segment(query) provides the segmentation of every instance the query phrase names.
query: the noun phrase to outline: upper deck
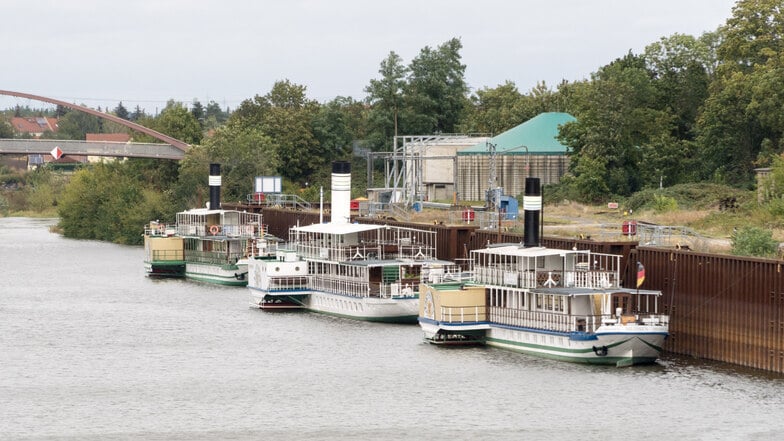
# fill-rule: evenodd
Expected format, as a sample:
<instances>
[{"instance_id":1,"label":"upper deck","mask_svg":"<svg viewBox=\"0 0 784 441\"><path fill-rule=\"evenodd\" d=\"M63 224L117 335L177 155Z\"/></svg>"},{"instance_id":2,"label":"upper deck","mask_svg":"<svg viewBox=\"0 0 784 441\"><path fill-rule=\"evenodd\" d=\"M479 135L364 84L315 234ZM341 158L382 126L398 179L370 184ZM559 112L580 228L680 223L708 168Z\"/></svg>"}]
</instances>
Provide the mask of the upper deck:
<instances>
[{"instance_id":1,"label":"upper deck","mask_svg":"<svg viewBox=\"0 0 784 441\"><path fill-rule=\"evenodd\" d=\"M339 262L348 262L364 260L409 260L413 262L436 260L436 232L408 228L380 225L356 224L314 224L309 226L291 228L289 232L289 247L293 248L301 258Z\"/></svg>"},{"instance_id":2,"label":"upper deck","mask_svg":"<svg viewBox=\"0 0 784 441\"><path fill-rule=\"evenodd\" d=\"M471 251L475 283L524 289L565 287L566 288L620 288L620 268L621 256L597 253L586 250L564 250L539 247L524 247L520 245L506 245Z\"/></svg>"},{"instance_id":3,"label":"upper deck","mask_svg":"<svg viewBox=\"0 0 784 441\"><path fill-rule=\"evenodd\" d=\"M237 239L262 238L264 231L261 214L243 212L235 210L224 210L193 209L177 213L177 235L185 237L212 237L216 236Z\"/></svg>"}]
</instances>

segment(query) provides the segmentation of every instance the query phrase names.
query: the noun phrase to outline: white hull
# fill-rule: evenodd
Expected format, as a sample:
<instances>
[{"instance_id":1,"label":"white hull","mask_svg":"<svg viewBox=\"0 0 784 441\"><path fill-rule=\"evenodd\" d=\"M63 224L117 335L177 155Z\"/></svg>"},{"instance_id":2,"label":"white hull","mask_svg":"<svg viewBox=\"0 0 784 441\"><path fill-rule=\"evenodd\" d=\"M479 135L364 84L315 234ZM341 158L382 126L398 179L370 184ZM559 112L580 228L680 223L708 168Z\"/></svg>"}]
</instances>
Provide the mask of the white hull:
<instances>
[{"instance_id":1,"label":"white hull","mask_svg":"<svg viewBox=\"0 0 784 441\"><path fill-rule=\"evenodd\" d=\"M320 292L311 292L304 302L305 308L311 311L355 319L368 321L416 323L416 318L418 314L418 297L396 298L392 299L386 298L354 297Z\"/></svg>"},{"instance_id":2,"label":"white hull","mask_svg":"<svg viewBox=\"0 0 784 441\"><path fill-rule=\"evenodd\" d=\"M219 284L235 286L247 286L247 264L233 266L186 262L186 267L185 276L190 279Z\"/></svg>"},{"instance_id":3,"label":"white hull","mask_svg":"<svg viewBox=\"0 0 784 441\"><path fill-rule=\"evenodd\" d=\"M415 323L418 312L418 297L397 298L391 299L363 297L358 297L305 290L270 293L266 291L249 286L250 296L250 306L266 310L301 309L336 316L367 321L403 323Z\"/></svg>"},{"instance_id":4,"label":"white hull","mask_svg":"<svg viewBox=\"0 0 784 441\"><path fill-rule=\"evenodd\" d=\"M560 360L597 364L610 364L620 366L653 362L658 358L667 335L661 328L639 326L634 330L626 330L619 332L617 328L613 329L600 328L588 338L573 337L568 334L519 329L508 327L491 326L484 339L487 345L529 354Z\"/></svg>"}]
</instances>

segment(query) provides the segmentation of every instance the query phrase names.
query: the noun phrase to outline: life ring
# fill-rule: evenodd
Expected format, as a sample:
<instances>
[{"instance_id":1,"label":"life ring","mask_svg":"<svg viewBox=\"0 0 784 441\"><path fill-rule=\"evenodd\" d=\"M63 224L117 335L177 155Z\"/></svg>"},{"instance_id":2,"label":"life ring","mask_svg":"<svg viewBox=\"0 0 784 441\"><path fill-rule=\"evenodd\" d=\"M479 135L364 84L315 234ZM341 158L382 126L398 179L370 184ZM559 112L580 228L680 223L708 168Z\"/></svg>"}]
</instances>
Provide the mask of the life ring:
<instances>
[{"instance_id":1,"label":"life ring","mask_svg":"<svg viewBox=\"0 0 784 441\"><path fill-rule=\"evenodd\" d=\"M209 232L213 235L217 235L219 231L219 227L217 225L213 225L209 227Z\"/></svg>"}]
</instances>

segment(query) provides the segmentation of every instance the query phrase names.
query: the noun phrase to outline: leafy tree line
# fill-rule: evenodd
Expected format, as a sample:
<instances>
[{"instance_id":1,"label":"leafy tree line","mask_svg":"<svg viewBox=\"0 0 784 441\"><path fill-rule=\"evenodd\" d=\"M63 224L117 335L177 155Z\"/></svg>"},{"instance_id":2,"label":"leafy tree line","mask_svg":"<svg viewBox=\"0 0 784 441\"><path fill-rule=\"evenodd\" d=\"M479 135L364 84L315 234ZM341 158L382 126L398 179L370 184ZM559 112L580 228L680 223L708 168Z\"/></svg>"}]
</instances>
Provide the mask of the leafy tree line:
<instances>
[{"instance_id":1,"label":"leafy tree line","mask_svg":"<svg viewBox=\"0 0 784 441\"><path fill-rule=\"evenodd\" d=\"M779 0L740 0L733 9L732 16L718 30L696 37L676 34L649 45L642 54L630 53L601 68L587 81L562 85L558 93L569 92L568 108L579 121L567 124L561 132L561 140L572 149L571 176L563 182L580 200L599 201L613 195L627 196L643 188L689 182L707 181L751 189L754 182L754 168L771 165L772 158L782 155L784 123L780 110L784 104L784 74L781 56L784 51L784 14Z\"/></svg>"}]
</instances>

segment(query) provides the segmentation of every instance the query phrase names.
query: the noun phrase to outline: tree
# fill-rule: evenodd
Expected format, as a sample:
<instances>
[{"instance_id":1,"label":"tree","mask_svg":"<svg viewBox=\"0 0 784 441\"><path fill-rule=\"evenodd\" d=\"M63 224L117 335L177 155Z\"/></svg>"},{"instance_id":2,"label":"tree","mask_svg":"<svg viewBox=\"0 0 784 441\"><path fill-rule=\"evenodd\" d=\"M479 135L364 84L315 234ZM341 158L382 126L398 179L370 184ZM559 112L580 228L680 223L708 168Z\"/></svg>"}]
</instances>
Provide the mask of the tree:
<instances>
[{"instance_id":1,"label":"tree","mask_svg":"<svg viewBox=\"0 0 784 441\"><path fill-rule=\"evenodd\" d=\"M460 128L464 132L498 134L515 127L541 113L562 110L559 106L556 93L548 89L544 82L540 82L526 95L520 93L512 81L508 81L492 89L488 88L480 89L470 97L471 103L466 109Z\"/></svg>"},{"instance_id":2,"label":"tree","mask_svg":"<svg viewBox=\"0 0 784 441\"><path fill-rule=\"evenodd\" d=\"M202 186L206 186L208 173L207 163L216 162L221 164L222 184L222 190L225 200L244 200L247 194L252 193L254 178L259 176L276 174L281 164L279 153L273 140L258 128L250 127L234 122L230 123L217 129L213 136L206 139L203 147L204 153L187 154L188 159L183 165L183 172L188 174L181 180L186 182L196 176L200 181Z\"/></svg>"},{"instance_id":3,"label":"tree","mask_svg":"<svg viewBox=\"0 0 784 441\"><path fill-rule=\"evenodd\" d=\"M100 133L100 126L99 118L95 116L79 111L72 110L59 119L58 124L58 135L61 139L86 140L86 133Z\"/></svg>"},{"instance_id":4,"label":"tree","mask_svg":"<svg viewBox=\"0 0 784 441\"><path fill-rule=\"evenodd\" d=\"M307 99L305 86L293 84L288 80L275 82L269 94L262 96L257 95L251 100L244 100L229 119L229 124L236 124L240 127L258 129L272 140L281 163L279 171L284 176L292 180L304 183L310 174L328 164L328 156L323 154L321 147L313 132L313 121L319 110L318 102Z\"/></svg>"},{"instance_id":5,"label":"tree","mask_svg":"<svg viewBox=\"0 0 784 441\"><path fill-rule=\"evenodd\" d=\"M0 119L0 138L13 138L14 136L14 131L12 125L3 119Z\"/></svg>"},{"instance_id":6,"label":"tree","mask_svg":"<svg viewBox=\"0 0 784 441\"><path fill-rule=\"evenodd\" d=\"M381 79L372 79L364 91L368 93L367 101L371 109L369 117L373 129L371 133L371 144L379 148L383 146L391 146L390 140L399 133L399 117L403 101L402 95L405 84L405 77L408 70L402 63L402 58L393 51L381 62L379 72Z\"/></svg>"},{"instance_id":7,"label":"tree","mask_svg":"<svg viewBox=\"0 0 784 441\"><path fill-rule=\"evenodd\" d=\"M658 179L672 163L686 158L659 157L658 152L662 145L668 145L675 142L672 138L672 116L657 108L659 101L658 92L642 58L629 53L626 57L617 60L602 68L592 76L592 81L582 83L572 88L573 100L577 121L566 124L561 131L559 139L572 150L570 169L579 178L580 173L589 173L590 177L600 176L608 189L607 198L614 194L626 196L648 185L658 184ZM602 169L590 170L594 164L603 164Z\"/></svg>"},{"instance_id":8,"label":"tree","mask_svg":"<svg viewBox=\"0 0 784 441\"><path fill-rule=\"evenodd\" d=\"M712 85L711 94L703 105L703 111L697 122L697 140L699 148L700 177L720 183L743 186L751 184L752 164L760 150L761 143L765 136L757 116L747 112L752 100L747 74L738 72L727 78L718 78Z\"/></svg>"},{"instance_id":9,"label":"tree","mask_svg":"<svg viewBox=\"0 0 784 441\"><path fill-rule=\"evenodd\" d=\"M704 166L701 176L739 186L747 186L753 184L753 168L766 165L772 156L783 151L784 118L779 110L784 106L784 80L784 62L780 55L784 50L784 11L779 0L742 0L737 2L732 15L720 30L721 37L717 52L719 62L716 77L710 87L710 95L706 101L697 128L700 159Z\"/></svg>"},{"instance_id":10,"label":"tree","mask_svg":"<svg viewBox=\"0 0 784 441\"><path fill-rule=\"evenodd\" d=\"M675 33L669 37L663 37L658 41L647 46L643 55L647 67L652 73L655 80L655 86L659 90L661 102L658 107L667 111L676 117L673 136L683 140L694 140L694 130L700 108L708 95L708 89L717 61L714 44L717 38L715 33L705 33L698 39L692 36Z\"/></svg>"},{"instance_id":11,"label":"tree","mask_svg":"<svg viewBox=\"0 0 784 441\"><path fill-rule=\"evenodd\" d=\"M219 105L214 101L210 101L206 107L205 112L205 120L204 129L214 129L226 122L229 116L228 112L224 112Z\"/></svg>"},{"instance_id":12,"label":"tree","mask_svg":"<svg viewBox=\"0 0 784 441\"><path fill-rule=\"evenodd\" d=\"M453 38L434 50L427 46L410 62L408 80L404 91L405 99L405 110L403 114L406 134L455 133L468 101L467 96L468 88L464 79L465 66L461 61L460 51L462 44L459 39Z\"/></svg>"},{"instance_id":13,"label":"tree","mask_svg":"<svg viewBox=\"0 0 784 441\"><path fill-rule=\"evenodd\" d=\"M351 152L351 145L356 133L351 127L361 123L351 120L355 115L351 111L355 109L357 103L350 98L336 97L335 99L321 106L318 112L313 117L313 134L321 146L322 153L329 161L346 158Z\"/></svg>"},{"instance_id":14,"label":"tree","mask_svg":"<svg viewBox=\"0 0 784 441\"><path fill-rule=\"evenodd\" d=\"M182 103L177 102L170 100L160 114L151 121L150 128L183 141L190 144L198 144L202 138L202 133L200 125L196 119L186 108Z\"/></svg>"},{"instance_id":15,"label":"tree","mask_svg":"<svg viewBox=\"0 0 784 441\"><path fill-rule=\"evenodd\" d=\"M102 163L77 171L64 191L58 203L58 212L63 233L66 237L110 241L123 244L141 244L144 225L152 219L171 219L174 213L168 193L151 190L142 182L129 175L123 163Z\"/></svg>"},{"instance_id":16,"label":"tree","mask_svg":"<svg viewBox=\"0 0 784 441\"><path fill-rule=\"evenodd\" d=\"M137 122L143 118L147 116L144 110L140 108L139 104L135 108L134 112L129 115L129 120L135 122Z\"/></svg>"},{"instance_id":17,"label":"tree","mask_svg":"<svg viewBox=\"0 0 784 441\"><path fill-rule=\"evenodd\" d=\"M206 116L205 115L205 110L201 103L196 99L194 98L191 108L191 113L197 121L202 129L204 128Z\"/></svg>"},{"instance_id":18,"label":"tree","mask_svg":"<svg viewBox=\"0 0 784 441\"><path fill-rule=\"evenodd\" d=\"M121 101L120 101L113 111L114 115L120 118L128 120L129 118L129 114L128 110L124 107Z\"/></svg>"},{"instance_id":19,"label":"tree","mask_svg":"<svg viewBox=\"0 0 784 441\"><path fill-rule=\"evenodd\" d=\"M756 66L765 66L769 62L780 63L780 54L784 53L784 11L780 0L739 0L732 11L732 15L721 29L723 38L718 49L718 55L724 71L740 71L746 73L752 72Z\"/></svg>"}]
</instances>

